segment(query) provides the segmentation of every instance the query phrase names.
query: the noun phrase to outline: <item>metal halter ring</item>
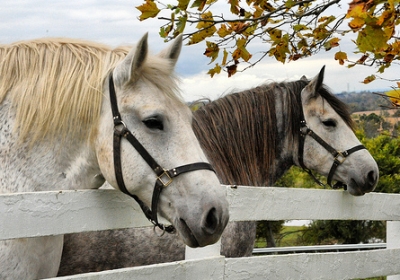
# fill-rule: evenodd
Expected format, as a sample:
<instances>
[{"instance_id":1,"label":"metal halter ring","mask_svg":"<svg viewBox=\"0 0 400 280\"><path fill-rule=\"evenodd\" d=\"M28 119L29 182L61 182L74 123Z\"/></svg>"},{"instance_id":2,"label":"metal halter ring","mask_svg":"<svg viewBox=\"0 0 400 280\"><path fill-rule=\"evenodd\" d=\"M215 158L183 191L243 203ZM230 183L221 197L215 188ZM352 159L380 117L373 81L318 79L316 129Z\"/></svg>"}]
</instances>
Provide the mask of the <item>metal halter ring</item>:
<instances>
[{"instance_id":1,"label":"metal halter ring","mask_svg":"<svg viewBox=\"0 0 400 280\"><path fill-rule=\"evenodd\" d=\"M161 228L159 223L158 225L154 223L151 221L153 223L154 227L153 226L153 231L158 237L162 237L165 234L166 230L165 226L162 225L162 228ZM161 229L162 229L162 233L160 234L158 233L156 229L157 227Z\"/></svg>"}]
</instances>

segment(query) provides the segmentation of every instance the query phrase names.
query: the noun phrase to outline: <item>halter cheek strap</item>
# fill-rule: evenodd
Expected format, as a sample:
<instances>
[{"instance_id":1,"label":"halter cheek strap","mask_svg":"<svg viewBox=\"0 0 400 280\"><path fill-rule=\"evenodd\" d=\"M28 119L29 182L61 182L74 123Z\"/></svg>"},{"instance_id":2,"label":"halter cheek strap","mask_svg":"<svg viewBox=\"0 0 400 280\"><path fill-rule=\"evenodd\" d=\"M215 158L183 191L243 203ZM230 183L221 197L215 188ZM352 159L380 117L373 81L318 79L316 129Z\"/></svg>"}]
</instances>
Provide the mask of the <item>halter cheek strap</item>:
<instances>
[{"instance_id":1,"label":"halter cheek strap","mask_svg":"<svg viewBox=\"0 0 400 280\"><path fill-rule=\"evenodd\" d=\"M311 170L306 167L303 160L305 136L310 136L329 152L334 158L332 166L329 172L327 180L327 184L331 187L335 189L340 188L341 184L336 184L332 187L332 182L333 176L338 166L344 162L346 158L351 154L355 152L366 148L362 145L358 145L354 147L344 151L340 152L335 149L320 137L312 130L308 127L306 122L304 119L301 121L300 136L299 147L298 160L301 167L309 174L310 174L319 185L324 186L324 184L313 175Z\"/></svg>"},{"instance_id":2,"label":"halter cheek strap","mask_svg":"<svg viewBox=\"0 0 400 280\"><path fill-rule=\"evenodd\" d=\"M185 165L168 170L166 170L160 166L131 132L121 118L118 108L113 78L111 72L109 79L109 84L110 100L114 123L113 149L114 151L114 167L116 180L120 190L124 193L135 199L148 219L156 226L163 230L163 232L173 233L175 230L173 226L165 226L159 223L157 214L158 208L158 203L162 189L171 184L174 178L181 174L202 169L209 170L215 172L213 168L209 163L203 162L199 162ZM127 190L123 177L121 161L121 141L124 137L137 151L152 169L157 176L153 192L152 199L151 209L147 206L136 195L132 194Z\"/></svg>"}]
</instances>

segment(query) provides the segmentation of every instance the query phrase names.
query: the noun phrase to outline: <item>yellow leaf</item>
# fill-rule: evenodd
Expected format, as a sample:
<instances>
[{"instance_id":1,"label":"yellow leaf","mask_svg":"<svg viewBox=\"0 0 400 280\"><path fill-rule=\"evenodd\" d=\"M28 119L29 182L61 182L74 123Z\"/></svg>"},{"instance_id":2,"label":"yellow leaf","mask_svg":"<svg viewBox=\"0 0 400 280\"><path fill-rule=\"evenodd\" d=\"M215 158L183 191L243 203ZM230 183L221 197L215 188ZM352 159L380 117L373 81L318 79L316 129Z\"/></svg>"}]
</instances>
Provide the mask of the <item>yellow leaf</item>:
<instances>
[{"instance_id":1,"label":"yellow leaf","mask_svg":"<svg viewBox=\"0 0 400 280\"><path fill-rule=\"evenodd\" d=\"M376 79L376 76L375 75L371 75L367 77L366 77L363 82L364 84L368 84Z\"/></svg>"},{"instance_id":2,"label":"yellow leaf","mask_svg":"<svg viewBox=\"0 0 400 280\"><path fill-rule=\"evenodd\" d=\"M386 94L389 98L392 103L396 106L400 106L400 89L395 89L391 90L387 92L386 93Z\"/></svg>"},{"instance_id":3,"label":"yellow leaf","mask_svg":"<svg viewBox=\"0 0 400 280\"><path fill-rule=\"evenodd\" d=\"M242 39L238 39L236 45L237 45L237 49L234 51L232 55L233 59L237 60L240 58L247 62L252 56L247 50L245 47L245 45L247 42L247 40L243 38Z\"/></svg>"},{"instance_id":4,"label":"yellow leaf","mask_svg":"<svg viewBox=\"0 0 400 280\"><path fill-rule=\"evenodd\" d=\"M205 38L210 37L214 34L216 30L215 26L214 26L207 28L200 31L196 33L191 36L188 44L190 45L198 43L204 40Z\"/></svg>"},{"instance_id":5,"label":"yellow leaf","mask_svg":"<svg viewBox=\"0 0 400 280\"><path fill-rule=\"evenodd\" d=\"M217 63L216 66L213 68L209 70L207 74L209 74L212 78L215 74L219 74L221 72L221 68Z\"/></svg>"},{"instance_id":6,"label":"yellow leaf","mask_svg":"<svg viewBox=\"0 0 400 280\"><path fill-rule=\"evenodd\" d=\"M355 31L361 28L365 24L365 20L361 18L355 18L350 22L349 23L349 27L354 31Z\"/></svg>"},{"instance_id":7,"label":"yellow leaf","mask_svg":"<svg viewBox=\"0 0 400 280\"><path fill-rule=\"evenodd\" d=\"M343 65L345 60L347 60L347 54L344 52L340 51L336 53L334 58L336 59L334 60L338 60L340 65Z\"/></svg>"},{"instance_id":8,"label":"yellow leaf","mask_svg":"<svg viewBox=\"0 0 400 280\"><path fill-rule=\"evenodd\" d=\"M274 42L279 40L280 38L281 40L282 35L282 31L278 29L270 29L268 32L272 41L274 41Z\"/></svg>"},{"instance_id":9,"label":"yellow leaf","mask_svg":"<svg viewBox=\"0 0 400 280\"><path fill-rule=\"evenodd\" d=\"M228 30L227 26L225 24L221 24L221 26L219 30L218 29L217 33L221 38L225 38L224 37L231 34L232 32L232 30L230 29Z\"/></svg>"},{"instance_id":10,"label":"yellow leaf","mask_svg":"<svg viewBox=\"0 0 400 280\"><path fill-rule=\"evenodd\" d=\"M206 46L207 44L206 50L204 54L205 55L211 58L211 64L218 56L219 52L219 48L217 44L212 42L206 41Z\"/></svg>"},{"instance_id":11,"label":"yellow leaf","mask_svg":"<svg viewBox=\"0 0 400 280\"><path fill-rule=\"evenodd\" d=\"M230 8L231 13L234 14L238 15L240 11L239 4L238 5L239 0L228 0L228 4L229 3L231 7Z\"/></svg>"},{"instance_id":12,"label":"yellow leaf","mask_svg":"<svg viewBox=\"0 0 400 280\"><path fill-rule=\"evenodd\" d=\"M336 37L335 37L331 39L326 42L325 42L324 46L327 51L329 51L331 48L339 46L339 43L337 43L341 40L340 39Z\"/></svg>"},{"instance_id":13,"label":"yellow leaf","mask_svg":"<svg viewBox=\"0 0 400 280\"><path fill-rule=\"evenodd\" d=\"M258 6L255 6L255 10L253 14L253 18L257 18L261 17L264 11L263 9Z\"/></svg>"},{"instance_id":14,"label":"yellow leaf","mask_svg":"<svg viewBox=\"0 0 400 280\"><path fill-rule=\"evenodd\" d=\"M213 17L211 12L210 11L201 15L201 18L208 21L201 21L197 24L196 28L200 30L198 31L190 37L189 45L195 44L200 42L204 40L205 38L210 37L214 34L217 30L213 22L207 20L213 20Z\"/></svg>"},{"instance_id":15,"label":"yellow leaf","mask_svg":"<svg viewBox=\"0 0 400 280\"><path fill-rule=\"evenodd\" d=\"M178 8L182 10L186 10L190 1L191 0L178 0Z\"/></svg>"},{"instance_id":16,"label":"yellow leaf","mask_svg":"<svg viewBox=\"0 0 400 280\"><path fill-rule=\"evenodd\" d=\"M157 6L156 3L151 0L146 0L146 3L142 4L141 6L137 6L136 9L137 9L142 13L139 17L140 22L141 21L144 20L148 18L152 18L156 16L160 11Z\"/></svg>"},{"instance_id":17,"label":"yellow leaf","mask_svg":"<svg viewBox=\"0 0 400 280\"><path fill-rule=\"evenodd\" d=\"M226 50L227 49L224 49L223 54L222 65L225 66L227 61L228 53Z\"/></svg>"},{"instance_id":18,"label":"yellow leaf","mask_svg":"<svg viewBox=\"0 0 400 280\"><path fill-rule=\"evenodd\" d=\"M195 0L191 7L192 8L198 7L197 8L198 11L202 11L207 1L208 0Z\"/></svg>"}]
</instances>

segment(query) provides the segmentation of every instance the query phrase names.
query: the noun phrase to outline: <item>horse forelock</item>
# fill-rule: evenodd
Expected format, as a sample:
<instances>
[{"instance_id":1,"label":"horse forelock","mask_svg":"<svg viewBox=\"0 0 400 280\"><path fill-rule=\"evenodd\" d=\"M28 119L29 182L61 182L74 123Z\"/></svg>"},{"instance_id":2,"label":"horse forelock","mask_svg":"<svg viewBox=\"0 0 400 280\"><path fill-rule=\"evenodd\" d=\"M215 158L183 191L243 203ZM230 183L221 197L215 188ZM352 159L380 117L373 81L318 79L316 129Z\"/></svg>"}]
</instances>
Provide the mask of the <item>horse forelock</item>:
<instances>
[{"instance_id":1,"label":"horse forelock","mask_svg":"<svg viewBox=\"0 0 400 280\"><path fill-rule=\"evenodd\" d=\"M66 39L41 39L0 46L0 77L4 82L0 86L0 104L7 97L11 101L11 105L16 111L16 126L21 141L33 143L45 138L56 139L93 140L100 115L104 80L109 72L113 68L127 55L129 48L121 47L114 50L107 46L85 41ZM158 80L154 78L159 72L165 73L172 67L167 67L167 62L152 63L154 59L150 57L142 76L157 82L157 86L168 92L176 92L176 85L172 82L166 83L167 78Z\"/></svg>"}]
</instances>

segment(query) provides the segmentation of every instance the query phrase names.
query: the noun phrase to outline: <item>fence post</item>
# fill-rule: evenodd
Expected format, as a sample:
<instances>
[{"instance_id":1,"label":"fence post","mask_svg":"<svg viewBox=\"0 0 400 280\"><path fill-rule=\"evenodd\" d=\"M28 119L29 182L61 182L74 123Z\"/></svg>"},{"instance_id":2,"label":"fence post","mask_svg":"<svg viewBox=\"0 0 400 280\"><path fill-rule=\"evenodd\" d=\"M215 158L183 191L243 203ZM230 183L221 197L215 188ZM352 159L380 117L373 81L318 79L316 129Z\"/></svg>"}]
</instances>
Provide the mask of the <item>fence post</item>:
<instances>
[{"instance_id":1,"label":"fence post","mask_svg":"<svg viewBox=\"0 0 400 280\"><path fill-rule=\"evenodd\" d=\"M221 240L220 240L214 244L200 248L191 248L187 246L186 245L185 254L185 260L194 259L196 259L210 257L220 256L221 244Z\"/></svg>"},{"instance_id":2,"label":"fence post","mask_svg":"<svg viewBox=\"0 0 400 280\"><path fill-rule=\"evenodd\" d=\"M387 241L387 249L389 249L400 248L400 221L387 221L387 235L386 233ZM400 275L395 275L391 276L388 276L387 279L390 280L400 280Z\"/></svg>"}]
</instances>

